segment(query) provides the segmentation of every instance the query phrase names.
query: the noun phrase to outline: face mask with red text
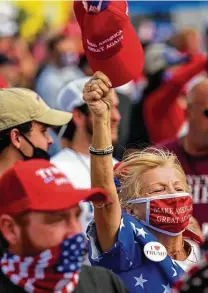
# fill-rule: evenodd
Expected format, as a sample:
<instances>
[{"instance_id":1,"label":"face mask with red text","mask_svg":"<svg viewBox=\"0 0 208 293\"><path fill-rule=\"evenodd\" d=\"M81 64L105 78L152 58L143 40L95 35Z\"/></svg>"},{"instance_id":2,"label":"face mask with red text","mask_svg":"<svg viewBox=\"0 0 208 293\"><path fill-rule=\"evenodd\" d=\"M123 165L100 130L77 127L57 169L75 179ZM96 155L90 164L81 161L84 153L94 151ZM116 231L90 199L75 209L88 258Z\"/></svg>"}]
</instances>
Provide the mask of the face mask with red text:
<instances>
[{"instance_id":1,"label":"face mask with red text","mask_svg":"<svg viewBox=\"0 0 208 293\"><path fill-rule=\"evenodd\" d=\"M146 218L144 222L144 220L140 220L144 225L158 232L168 235L172 236L176 236L182 234L186 227L188 226L190 217L192 216L193 204L191 195L187 193L176 193L172 194L168 194L162 195L143 198L134 199L127 202L129 204L137 204L146 203Z\"/></svg>"}]
</instances>

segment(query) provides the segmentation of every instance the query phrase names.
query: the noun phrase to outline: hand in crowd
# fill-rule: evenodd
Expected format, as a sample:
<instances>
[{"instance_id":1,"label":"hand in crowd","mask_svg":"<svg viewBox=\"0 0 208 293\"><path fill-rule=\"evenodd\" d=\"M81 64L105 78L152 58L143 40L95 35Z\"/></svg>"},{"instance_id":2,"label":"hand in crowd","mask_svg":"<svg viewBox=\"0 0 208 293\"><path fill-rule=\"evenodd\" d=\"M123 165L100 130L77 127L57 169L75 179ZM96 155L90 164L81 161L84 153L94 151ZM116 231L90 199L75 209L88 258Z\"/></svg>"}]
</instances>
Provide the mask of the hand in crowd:
<instances>
[{"instance_id":1,"label":"hand in crowd","mask_svg":"<svg viewBox=\"0 0 208 293\"><path fill-rule=\"evenodd\" d=\"M86 84L83 91L83 98L84 100L88 105L94 114L94 115L98 116L102 116L103 114L107 112L111 109L112 101L112 96L113 92L112 85L109 79L104 73L100 72L96 72L90 80Z\"/></svg>"}]
</instances>

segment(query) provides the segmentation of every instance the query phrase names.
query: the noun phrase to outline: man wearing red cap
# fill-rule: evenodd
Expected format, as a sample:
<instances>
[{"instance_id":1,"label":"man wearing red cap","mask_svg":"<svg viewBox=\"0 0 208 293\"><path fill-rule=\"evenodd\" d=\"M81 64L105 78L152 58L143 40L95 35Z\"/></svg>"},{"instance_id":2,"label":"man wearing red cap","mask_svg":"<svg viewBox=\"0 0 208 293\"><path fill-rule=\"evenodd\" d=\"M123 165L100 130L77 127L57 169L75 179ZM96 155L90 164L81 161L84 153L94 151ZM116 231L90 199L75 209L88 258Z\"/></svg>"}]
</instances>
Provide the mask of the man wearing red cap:
<instances>
[{"instance_id":1,"label":"man wearing red cap","mask_svg":"<svg viewBox=\"0 0 208 293\"><path fill-rule=\"evenodd\" d=\"M81 231L81 227L79 218L80 212L79 203L83 200L91 200L99 204L108 201L107 195L102 189L98 188L83 190L77 190L72 187L67 177L56 167L49 162L45 160L36 159L25 162L18 162L1 177L0 182L0 199L1 203L0 210L1 251L0 266L0 293L19 293L28 292L41 293L52 292L63 293L68 292L81 293L98 292L103 293L108 292L127 293L121 282L109 271L99 268L86 267L82 265L86 252L86 241ZM99 286L102 281L102 287Z\"/></svg>"}]
</instances>

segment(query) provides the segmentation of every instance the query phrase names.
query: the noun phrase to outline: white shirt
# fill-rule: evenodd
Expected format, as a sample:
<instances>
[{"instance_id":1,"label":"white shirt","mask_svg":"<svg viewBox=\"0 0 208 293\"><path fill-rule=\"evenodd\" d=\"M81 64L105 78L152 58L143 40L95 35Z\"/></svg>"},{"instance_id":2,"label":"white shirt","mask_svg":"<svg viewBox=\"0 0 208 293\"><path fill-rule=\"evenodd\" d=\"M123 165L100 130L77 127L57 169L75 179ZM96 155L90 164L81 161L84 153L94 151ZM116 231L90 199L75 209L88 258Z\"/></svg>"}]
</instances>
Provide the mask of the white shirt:
<instances>
[{"instance_id":1,"label":"white shirt","mask_svg":"<svg viewBox=\"0 0 208 293\"><path fill-rule=\"evenodd\" d=\"M57 154L51 158L51 162L59 168L70 180L73 186L77 189L87 189L91 188L90 165L90 156L78 153L68 148L65 148ZM91 204L84 202L86 203L81 203L82 212L81 219L81 223L85 233L89 223L93 218L93 210ZM113 159L113 164L116 164L118 161L115 159Z\"/></svg>"},{"instance_id":2,"label":"white shirt","mask_svg":"<svg viewBox=\"0 0 208 293\"><path fill-rule=\"evenodd\" d=\"M200 260L200 250L198 245L193 241L189 239L184 240L189 243L191 246L191 251L187 259L183 261L174 260L174 262L178 264L185 272L189 271L192 266L198 264L199 264Z\"/></svg>"},{"instance_id":3,"label":"white shirt","mask_svg":"<svg viewBox=\"0 0 208 293\"><path fill-rule=\"evenodd\" d=\"M54 163L57 167L61 169L64 174L69 178L72 184L75 188L82 189L89 188L91 187L90 168L90 156L79 153L76 152L68 148L65 148L57 154L56 155L52 157L51 162Z\"/></svg>"},{"instance_id":4,"label":"white shirt","mask_svg":"<svg viewBox=\"0 0 208 293\"><path fill-rule=\"evenodd\" d=\"M86 189L91 188L90 166L90 156L79 153L76 152L68 148L65 148L57 154L56 155L52 157L51 162L61 169L64 174L69 178L73 186L78 189ZM113 158L113 164L115 164L119 161Z\"/></svg>"}]
</instances>

